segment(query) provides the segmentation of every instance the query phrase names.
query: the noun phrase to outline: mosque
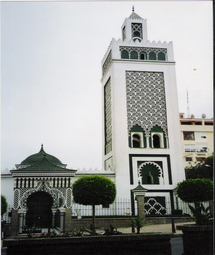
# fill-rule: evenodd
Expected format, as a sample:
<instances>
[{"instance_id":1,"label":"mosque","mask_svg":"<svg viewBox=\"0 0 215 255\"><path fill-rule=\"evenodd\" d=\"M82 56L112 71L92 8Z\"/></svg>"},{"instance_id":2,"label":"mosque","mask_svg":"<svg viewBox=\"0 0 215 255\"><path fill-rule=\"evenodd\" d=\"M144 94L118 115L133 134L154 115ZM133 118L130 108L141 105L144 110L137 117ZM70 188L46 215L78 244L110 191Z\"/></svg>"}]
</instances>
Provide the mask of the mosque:
<instances>
[{"instance_id":1,"label":"mosque","mask_svg":"<svg viewBox=\"0 0 215 255\"><path fill-rule=\"evenodd\" d=\"M124 21L121 28L122 36L119 40L112 39L102 61L102 77L101 81L103 92L103 170L95 172L87 171L80 172L75 169L70 169L57 158L46 153L42 145L39 152L28 157L16 166L16 170L11 170L11 179L13 179L13 202L12 225L20 234L24 225L46 227L57 226L63 231L72 209L72 192L71 185L80 176L88 174L102 174L112 179L116 184L118 198L125 198L130 200L133 210L135 201L132 190L139 184L146 189L145 202L152 200L156 201L156 205L164 208L161 214L170 213L175 207L174 189L177 183L185 179L180 131L179 113L173 47L172 43L149 41L147 37L147 21L136 14L133 8L132 14ZM149 215L151 208L147 208Z\"/></svg>"}]
</instances>

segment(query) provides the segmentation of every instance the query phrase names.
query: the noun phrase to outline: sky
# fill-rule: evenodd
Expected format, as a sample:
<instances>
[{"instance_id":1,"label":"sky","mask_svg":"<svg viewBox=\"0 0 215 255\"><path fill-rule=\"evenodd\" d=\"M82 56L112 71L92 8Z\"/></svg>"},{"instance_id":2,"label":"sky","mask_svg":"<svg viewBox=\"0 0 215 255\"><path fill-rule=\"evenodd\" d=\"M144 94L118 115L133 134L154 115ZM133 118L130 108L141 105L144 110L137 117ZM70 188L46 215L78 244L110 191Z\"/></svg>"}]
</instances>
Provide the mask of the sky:
<instances>
[{"instance_id":1,"label":"sky","mask_svg":"<svg viewBox=\"0 0 215 255\"><path fill-rule=\"evenodd\" d=\"M137 14L147 20L148 41L173 42L179 105L179 112L185 113L185 118L189 113L199 117L204 113L209 118L213 118L213 72L212 68L213 58L212 50L213 42L212 1L125 1L113 2L99 1L93 2L1 2L1 170L12 169L30 155L39 152L42 143L47 154L53 155L59 159L71 169L96 169L102 169L102 108L101 61L112 39L121 39L121 27L126 17L131 16L133 4ZM187 101L187 90L189 98L189 112Z\"/></svg>"}]
</instances>

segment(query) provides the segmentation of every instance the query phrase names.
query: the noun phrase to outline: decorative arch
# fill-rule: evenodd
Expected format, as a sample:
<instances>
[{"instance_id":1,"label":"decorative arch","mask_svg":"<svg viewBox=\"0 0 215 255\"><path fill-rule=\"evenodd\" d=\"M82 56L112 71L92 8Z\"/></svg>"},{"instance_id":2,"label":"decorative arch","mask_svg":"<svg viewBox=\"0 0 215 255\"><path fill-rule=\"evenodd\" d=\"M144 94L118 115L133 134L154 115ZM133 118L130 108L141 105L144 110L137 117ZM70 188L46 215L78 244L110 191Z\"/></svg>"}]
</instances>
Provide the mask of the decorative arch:
<instances>
[{"instance_id":1,"label":"decorative arch","mask_svg":"<svg viewBox=\"0 0 215 255\"><path fill-rule=\"evenodd\" d=\"M142 179L142 184L161 184L163 179L163 171L160 165L154 162L149 161L141 164L140 165L138 168L138 177Z\"/></svg>"},{"instance_id":2,"label":"decorative arch","mask_svg":"<svg viewBox=\"0 0 215 255\"><path fill-rule=\"evenodd\" d=\"M145 133L143 129L138 125L134 125L129 131L129 147L134 148L142 148L146 147Z\"/></svg>"},{"instance_id":3,"label":"decorative arch","mask_svg":"<svg viewBox=\"0 0 215 255\"><path fill-rule=\"evenodd\" d=\"M43 191L51 195L53 202L52 208L57 208L66 206L65 205L65 198L63 194L60 190L54 188L50 188L49 183L46 181L41 180L41 181L38 182L38 186L34 189L33 188L26 191L22 196L20 200L20 204L19 204L21 209L27 209L27 200L30 195L39 191Z\"/></svg>"},{"instance_id":4,"label":"decorative arch","mask_svg":"<svg viewBox=\"0 0 215 255\"><path fill-rule=\"evenodd\" d=\"M168 138L164 131L160 126L156 125L152 127L150 131L150 135L151 137L150 142L151 148L165 148L169 147L167 145L168 141L167 140Z\"/></svg>"}]
</instances>

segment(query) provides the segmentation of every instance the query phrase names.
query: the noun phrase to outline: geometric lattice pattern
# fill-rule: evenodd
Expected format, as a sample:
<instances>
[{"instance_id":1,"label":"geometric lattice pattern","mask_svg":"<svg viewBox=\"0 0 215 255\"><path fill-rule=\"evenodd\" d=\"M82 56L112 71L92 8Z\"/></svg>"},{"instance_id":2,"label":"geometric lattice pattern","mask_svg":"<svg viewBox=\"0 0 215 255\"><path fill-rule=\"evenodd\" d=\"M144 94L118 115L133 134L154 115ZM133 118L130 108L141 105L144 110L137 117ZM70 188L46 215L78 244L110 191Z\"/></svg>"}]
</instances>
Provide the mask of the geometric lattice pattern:
<instances>
[{"instance_id":1,"label":"geometric lattice pattern","mask_svg":"<svg viewBox=\"0 0 215 255\"><path fill-rule=\"evenodd\" d=\"M69 187L66 191L66 197L65 195L66 199L66 206L67 208L71 208L72 204L72 189L70 188Z\"/></svg>"},{"instance_id":2,"label":"geometric lattice pattern","mask_svg":"<svg viewBox=\"0 0 215 255\"><path fill-rule=\"evenodd\" d=\"M163 197L158 197L154 198L148 198L148 201L146 197L145 199L146 201L145 204L145 215L165 215L166 213L165 202L165 198ZM161 201L158 201L159 200Z\"/></svg>"},{"instance_id":3,"label":"geometric lattice pattern","mask_svg":"<svg viewBox=\"0 0 215 255\"><path fill-rule=\"evenodd\" d=\"M14 190L14 196L13 207L16 211L19 207L20 193L21 192L17 189Z\"/></svg>"},{"instance_id":4,"label":"geometric lattice pattern","mask_svg":"<svg viewBox=\"0 0 215 255\"><path fill-rule=\"evenodd\" d=\"M150 136L150 130L156 125L162 128L167 137L167 125L166 104L165 95L164 76L163 72L134 71L126 71L126 83L127 105L127 111L128 129L129 133L133 126L138 125L142 127L145 132L146 136Z\"/></svg>"},{"instance_id":5,"label":"geometric lattice pattern","mask_svg":"<svg viewBox=\"0 0 215 255\"><path fill-rule=\"evenodd\" d=\"M132 28L132 37L138 37L143 38L142 35L142 24L140 23L133 23L131 24Z\"/></svg>"},{"instance_id":6,"label":"geometric lattice pattern","mask_svg":"<svg viewBox=\"0 0 215 255\"><path fill-rule=\"evenodd\" d=\"M112 150L112 120L111 115L111 85L110 78L109 80L106 84L104 90L104 101L105 119L105 152L106 154Z\"/></svg>"},{"instance_id":7,"label":"geometric lattice pattern","mask_svg":"<svg viewBox=\"0 0 215 255\"><path fill-rule=\"evenodd\" d=\"M46 192L52 196L53 202L52 208L60 208L58 207L64 208L62 207L70 208L72 203L72 192L71 188L55 188L51 187L49 181L42 180L37 182L37 184L35 188L25 188L15 189L14 192L14 203L13 208L16 209L20 208L23 209L27 209L27 201L30 195L39 191L43 191Z\"/></svg>"}]
</instances>

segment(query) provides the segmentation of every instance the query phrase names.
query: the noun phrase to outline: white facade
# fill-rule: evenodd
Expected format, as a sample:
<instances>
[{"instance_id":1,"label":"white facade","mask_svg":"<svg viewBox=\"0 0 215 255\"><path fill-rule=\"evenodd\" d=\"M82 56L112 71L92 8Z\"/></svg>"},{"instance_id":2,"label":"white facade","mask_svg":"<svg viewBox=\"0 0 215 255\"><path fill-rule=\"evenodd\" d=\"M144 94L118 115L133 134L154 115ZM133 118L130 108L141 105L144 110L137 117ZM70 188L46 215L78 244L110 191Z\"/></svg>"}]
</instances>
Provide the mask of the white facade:
<instances>
[{"instance_id":1,"label":"white facade","mask_svg":"<svg viewBox=\"0 0 215 255\"><path fill-rule=\"evenodd\" d=\"M185 179L182 157L178 103L175 70L175 64L173 54L173 47L172 43L151 42L147 40L146 21L133 12L125 21L122 27L122 32L123 38L118 40L113 39L102 61L103 73L102 81L103 91L103 104L104 108L103 125L104 134L103 141L103 155L104 169L111 170L116 174L117 197L126 198L131 197L131 190L137 186L139 180L142 186L148 190L146 196L164 196L168 200L172 195L172 191L176 186L177 183ZM147 183L144 179L144 172L147 167L158 168L158 179L157 183ZM159 140L159 145L154 146L155 139ZM138 145L133 146L136 138Z\"/></svg>"}]
</instances>

